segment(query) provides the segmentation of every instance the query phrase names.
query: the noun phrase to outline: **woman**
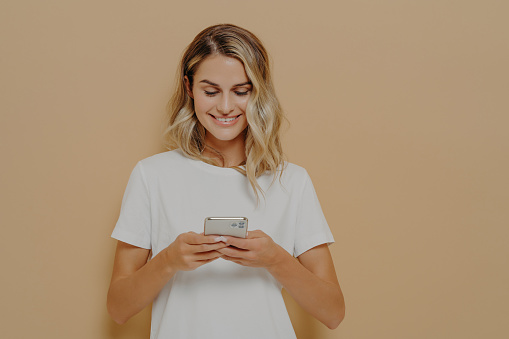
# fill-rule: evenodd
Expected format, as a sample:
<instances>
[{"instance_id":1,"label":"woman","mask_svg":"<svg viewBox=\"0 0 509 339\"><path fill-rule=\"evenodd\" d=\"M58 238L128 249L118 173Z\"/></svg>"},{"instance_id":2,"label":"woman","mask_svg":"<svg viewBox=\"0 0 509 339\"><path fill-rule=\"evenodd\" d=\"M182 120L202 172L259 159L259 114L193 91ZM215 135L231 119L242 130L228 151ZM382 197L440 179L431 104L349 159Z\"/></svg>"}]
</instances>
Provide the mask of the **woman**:
<instances>
[{"instance_id":1,"label":"woman","mask_svg":"<svg viewBox=\"0 0 509 339\"><path fill-rule=\"evenodd\" d=\"M181 62L176 91L170 103L168 128L166 132L171 150L140 161L133 170L122 203L120 216L112 236L118 240L112 278L108 296L108 311L116 322L123 323L153 301L151 338L296 338L281 295L281 287L285 288L304 309L330 328L336 328L344 317L344 301L328 247L333 240L308 174L303 168L284 162L280 141L280 128L283 115L272 84L267 53L261 43L252 33L233 25L216 25L203 30L186 49ZM248 218L250 230L246 239L203 234L203 219L213 216L242 216Z\"/></svg>"}]
</instances>

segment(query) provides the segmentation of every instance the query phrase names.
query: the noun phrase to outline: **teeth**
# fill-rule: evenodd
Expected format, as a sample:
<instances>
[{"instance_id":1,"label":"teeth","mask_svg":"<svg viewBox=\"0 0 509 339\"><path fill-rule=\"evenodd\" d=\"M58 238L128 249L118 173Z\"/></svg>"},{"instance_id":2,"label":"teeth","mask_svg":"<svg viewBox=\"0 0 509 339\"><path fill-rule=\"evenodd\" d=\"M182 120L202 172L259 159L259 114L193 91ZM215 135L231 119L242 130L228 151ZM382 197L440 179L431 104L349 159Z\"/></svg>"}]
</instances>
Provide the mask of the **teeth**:
<instances>
[{"instance_id":1,"label":"teeth","mask_svg":"<svg viewBox=\"0 0 509 339\"><path fill-rule=\"evenodd\" d=\"M218 121L223 122L230 122L236 119L236 117L232 118L216 118Z\"/></svg>"}]
</instances>

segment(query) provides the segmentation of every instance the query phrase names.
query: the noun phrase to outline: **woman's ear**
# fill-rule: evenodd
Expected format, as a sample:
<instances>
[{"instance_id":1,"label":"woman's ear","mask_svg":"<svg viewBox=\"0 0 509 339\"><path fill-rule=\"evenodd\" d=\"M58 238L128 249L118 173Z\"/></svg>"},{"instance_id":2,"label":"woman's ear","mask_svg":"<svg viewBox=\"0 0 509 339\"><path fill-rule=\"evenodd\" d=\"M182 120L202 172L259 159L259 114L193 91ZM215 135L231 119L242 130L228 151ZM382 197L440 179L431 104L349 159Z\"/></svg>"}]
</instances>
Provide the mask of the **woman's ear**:
<instances>
[{"instance_id":1,"label":"woman's ear","mask_svg":"<svg viewBox=\"0 0 509 339\"><path fill-rule=\"evenodd\" d=\"M187 94L193 99L194 99L190 83L188 76L184 76L184 82Z\"/></svg>"}]
</instances>

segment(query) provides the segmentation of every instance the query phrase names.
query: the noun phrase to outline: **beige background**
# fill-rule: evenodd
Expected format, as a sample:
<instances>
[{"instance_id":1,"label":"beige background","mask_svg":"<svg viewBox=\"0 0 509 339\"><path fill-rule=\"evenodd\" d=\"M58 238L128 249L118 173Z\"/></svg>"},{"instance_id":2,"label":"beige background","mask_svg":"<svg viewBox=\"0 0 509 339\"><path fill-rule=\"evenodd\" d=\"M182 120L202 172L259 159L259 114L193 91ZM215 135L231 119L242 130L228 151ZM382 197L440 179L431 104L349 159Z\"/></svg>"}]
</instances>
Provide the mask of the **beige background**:
<instances>
[{"instance_id":1,"label":"beige background","mask_svg":"<svg viewBox=\"0 0 509 339\"><path fill-rule=\"evenodd\" d=\"M121 327L108 318L105 305L115 243L109 236L118 215L121 199L130 172L138 160L161 151L161 119L171 88L180 53L200 30L214 23L229 22L249 28L264 41L273 58L277 91L292 124L284 136L288 159L309 169L336 242L331 248L347 304L347 317L337 330L331 331L308 317L288 299L293 322L300 338L508 338L509 266L509 207L509 103L508 1L240 1L25 1L3 0L0 4L1 63L0 142L1 241L0 338L50 338L148 338L148 309Z\"/></svg>"}]
</instances>

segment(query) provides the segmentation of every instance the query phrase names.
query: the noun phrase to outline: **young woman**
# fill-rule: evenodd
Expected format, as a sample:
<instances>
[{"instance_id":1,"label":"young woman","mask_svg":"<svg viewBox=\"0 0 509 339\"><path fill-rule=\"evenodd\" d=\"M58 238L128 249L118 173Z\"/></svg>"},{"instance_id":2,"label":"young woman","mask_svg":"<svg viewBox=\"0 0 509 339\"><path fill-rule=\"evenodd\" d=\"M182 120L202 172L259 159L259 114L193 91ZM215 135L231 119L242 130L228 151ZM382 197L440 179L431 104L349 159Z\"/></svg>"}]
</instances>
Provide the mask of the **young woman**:
<instances>
[{"instance_id":1,"label":"young woman","mask_svg":"<svg viewBox=\"0 0 509 339\"><path fill-rule=\"evenodd\" d=\"M280 128L283 115L272 84L267 53L259 40L249 31L233 25L216 25L203 30L187 48L182 58L176 91L170 103L168 128L166 132L171 150L140 161L133 170L123 199L120 216L112 235L118 242L107 305L112 318L122 324L152 302L151 338L296 338L281 293L282 286L308 312L330 328L336 328L344 317L344 301L328 247L334 240L324 217L309 176L303 168L284 161L280 140ZM204 218L217 216L240 216L249 218L249 230L247 239L203 234Z\"/></svg>"}]
</instances>

